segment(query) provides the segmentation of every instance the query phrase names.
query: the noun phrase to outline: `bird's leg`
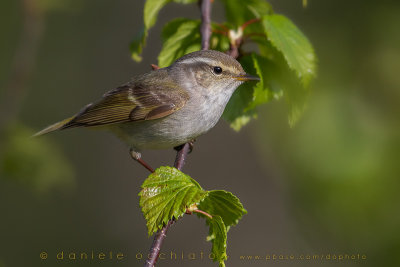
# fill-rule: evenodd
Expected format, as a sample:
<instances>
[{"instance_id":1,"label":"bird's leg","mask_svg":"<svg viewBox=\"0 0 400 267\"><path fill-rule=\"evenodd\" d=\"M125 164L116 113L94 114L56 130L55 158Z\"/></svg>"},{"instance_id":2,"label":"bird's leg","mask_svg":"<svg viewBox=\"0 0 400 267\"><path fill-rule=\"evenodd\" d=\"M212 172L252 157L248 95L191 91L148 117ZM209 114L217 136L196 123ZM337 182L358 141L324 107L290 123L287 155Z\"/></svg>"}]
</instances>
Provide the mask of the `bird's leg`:
<instances>
[{"instance_id":1,"label":"bird's leg","mask_svg":"<svg viewBox=\"0 0 400 267\"><path fill-rule=\"evenodd\" d=\"M131 157L144 167L152 173L154 172L154 169L150 167L150 165L146 163L142 158L141 160L141 153L134 151L131 147L130 152Z\"/></svg>"},{"instance_id":2,"label":"bird's leg","mask_svg":"<svg viewBox=\"0 0 400 267\"><path fill-rule=\"evenodd\" d=\"M189 153L191 153L193 151L194 147L194 143L196 140L197 139L192 139L192 140L188 142L189 146ZM182 147L186 144L184 144L174 147L175 150L178 151L182 149Z\"/></svg>"}]
</instances>

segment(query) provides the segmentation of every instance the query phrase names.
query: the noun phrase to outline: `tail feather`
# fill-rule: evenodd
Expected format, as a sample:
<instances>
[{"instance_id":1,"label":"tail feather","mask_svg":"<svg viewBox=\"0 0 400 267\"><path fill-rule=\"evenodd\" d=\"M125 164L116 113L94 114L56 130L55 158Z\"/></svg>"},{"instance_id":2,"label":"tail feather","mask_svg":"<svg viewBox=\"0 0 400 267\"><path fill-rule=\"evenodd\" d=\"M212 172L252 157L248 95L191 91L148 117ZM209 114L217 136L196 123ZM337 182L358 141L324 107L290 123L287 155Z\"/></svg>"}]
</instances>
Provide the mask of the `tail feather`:
<instances>
[{"instance_id":1,"label":"tail feather","mask_svg":"<svg viewBox=\"0 0 400 267\"><path fill-rule=\"evenodd\" d=\"M68 118L59 122L53 124L40 131L33 135L33 137L35 137L43 135L54 131L64 129L69 127L66 127L70 121L71 122L75 117L75 116Z\"/></svg>"}]
</instances>

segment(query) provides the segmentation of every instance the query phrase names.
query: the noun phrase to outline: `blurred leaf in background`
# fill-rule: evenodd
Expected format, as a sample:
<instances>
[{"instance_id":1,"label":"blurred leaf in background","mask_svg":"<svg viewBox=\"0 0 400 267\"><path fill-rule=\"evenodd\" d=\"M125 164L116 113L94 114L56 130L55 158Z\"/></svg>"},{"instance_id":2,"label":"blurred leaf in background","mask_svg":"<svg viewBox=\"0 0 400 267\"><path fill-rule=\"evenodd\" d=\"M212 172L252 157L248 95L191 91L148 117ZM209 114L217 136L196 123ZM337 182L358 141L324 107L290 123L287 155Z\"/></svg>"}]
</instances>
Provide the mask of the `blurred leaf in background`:
<instances>
[{"instance_id":1,"label":"blurred leaf in background","mask_svg":"<svg viewBox=\"0 0 400 267\"><path fill-rule=\"evenodd\" d=\"M46 192L56 187L62 187L64 190L69 189L75 185L75 174L73 168L70 164L57 145L52 142L47 138L33 138L32 135L36 132L21 124L13 124L0 132L0 145L2 148L0 151L0 179L16 182L25 186L38 193Z\"/></svg>"},{"instance_id":2,"label":"blurred leaf in background","mask_svg":"<svg viewBox=\"0 0 400 267\"><path fill-rule=\"evenodd\" d=\"M36 68L37 55L46 26L46 15L53 12L73 11L78 10L81 4L77 1L24 0L19 3L20 7L22 28L20 30L12 56L12 63L9 67L9 75L6 79L5 85L0 92L0 148L0 179L20 183L38 193L46 192L58 186L68 189L75 184L75 175L72 167L57 145L45 138L32 138L34 131L20 122L16 122L20 112L23 107L25 98L31 88L31 78Z\"/></svg>"},{"instance_id":3,"label":"blurred leaf in background","mask_svg":"<svg viewBox=\"0 0 400 267\"><path fill-rule=\"evenodd\" d=\"M310 106L309 113L295 130L286 132L281 129L277 131L268 127L261 134L274 136L277 146L272 144L264 144L274 148L274 153L282 164L288 175L290 191L293 202L293 212L297 218L299 225L311 240L322 238L327 239L331 245L350 252L354 248L369 255L369 259L377 261L384 260L382 253L389 255L400 248L400 214L400 198L398 193L400 168L398 163L400 146L398 136L394 135L385 125L381 118L369 110L368 106L347 94L324 93L317 96L317 101Z\"/></svg>"},{"instance_id":4,"label":"blurred leaf in background","mask_svg":"<svg viewBox=\"0 0 400 267\"><path fill-rule=\"evenodd\" d=\"M314 35L310 37L318 49L321 68L319 76L314 86L319 88L310 98L309 107L301 121L292 130L280 122L284 116L283 110L274 104L263 110L259 117L264 116L270 123L259 124L255 133L258 137L258 144L267 157L273 156L279 168L285 172L289 189L290 207L296 220L297 228L308 241L316 247L323 243L325 247L330 247L342 251L352 251L367 254L367 266L400 266L400 258L395 256L400 249L400 195L397 190L400 186L400 101L400 81L398 73L400 69L400 35L396 32L400 25L400 4L390 0L377 7L372 0L365 3L347 6L345 11L340 8L340 4L321 4L314 7L327 16L314 14L308 22L314 29ZM336 13L342 13L342 20L335 20ZM315 26L315 16L319 22L323 27Z\"/></svg>"}]
</instances>

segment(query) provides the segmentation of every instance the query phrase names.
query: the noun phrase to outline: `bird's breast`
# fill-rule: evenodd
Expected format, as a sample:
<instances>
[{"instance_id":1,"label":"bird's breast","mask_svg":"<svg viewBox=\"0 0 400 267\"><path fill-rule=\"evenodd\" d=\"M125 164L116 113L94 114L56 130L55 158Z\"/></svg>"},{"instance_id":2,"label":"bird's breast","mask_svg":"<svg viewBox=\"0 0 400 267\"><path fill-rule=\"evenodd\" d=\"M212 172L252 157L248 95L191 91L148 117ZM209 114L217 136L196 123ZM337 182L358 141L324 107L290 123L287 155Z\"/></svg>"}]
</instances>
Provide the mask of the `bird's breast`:
<instances>
[{"instance_id":1,"label":"bird's breast","mask_svg":"<svg viewBox=\"0 0 400 267\"><path fill-rule=\"evenodd\" d=\"M210 130L219 120L231 95L227 93L215 96L196 94L191 97L181 109L163 118L152 120L127 123L117 125L113 130L120 138L126 141L129 145L137 150L150 149L162 149L174 147L182 144L194 139Z\"/></svg>"}]
</instances>

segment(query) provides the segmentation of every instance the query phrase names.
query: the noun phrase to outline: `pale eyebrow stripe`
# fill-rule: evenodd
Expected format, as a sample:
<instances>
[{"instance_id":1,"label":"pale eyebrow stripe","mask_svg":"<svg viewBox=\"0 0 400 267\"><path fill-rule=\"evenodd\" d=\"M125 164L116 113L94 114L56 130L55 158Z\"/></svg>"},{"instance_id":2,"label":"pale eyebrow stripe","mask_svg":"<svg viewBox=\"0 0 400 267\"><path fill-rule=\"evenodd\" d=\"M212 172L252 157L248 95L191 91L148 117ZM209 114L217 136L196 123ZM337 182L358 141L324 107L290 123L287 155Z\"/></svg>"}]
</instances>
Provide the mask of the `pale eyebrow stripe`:
<instances>
[{"instance_id":1,"label":"pale eyebrow stripe","mask_svg":"<svg viewBox=\"0 0 400 267\"><path fill-rule=\"evenodd\" d=\"M194 59L195 58L190 58L179 61L180 64L190 64L198 62L204 63L208 65L215 66L220 65L222 64L218 64L215 60L212 60L208 58L202 57L201 57ZM228 72L235 73L236 69L229 66L222 65L221 67L226 70L228 70Z\"/></svg>"},{"instance_id":2,"label":"pale eyebrow stripe","mask_svg":"<svg viewBox=\"0 0 400 267\"><path fill-rule=\"evenodd\" d=\"M214 60L209 59L209 58L200 57L195 59L194 58L190 58L179 61L179 63L184 64L189 64L199 62L204 63L210 65L215 65L216 61Z\"/></svg>"}]
</instances>

